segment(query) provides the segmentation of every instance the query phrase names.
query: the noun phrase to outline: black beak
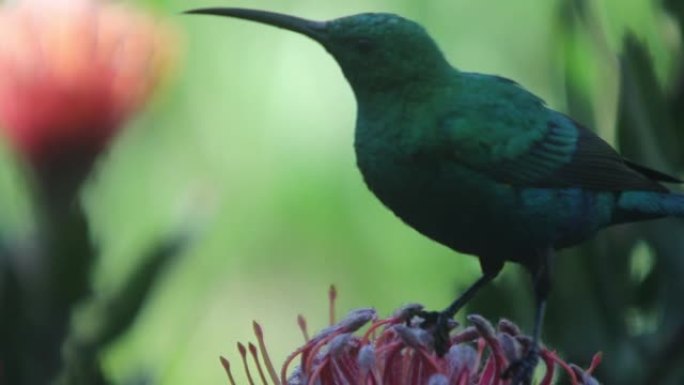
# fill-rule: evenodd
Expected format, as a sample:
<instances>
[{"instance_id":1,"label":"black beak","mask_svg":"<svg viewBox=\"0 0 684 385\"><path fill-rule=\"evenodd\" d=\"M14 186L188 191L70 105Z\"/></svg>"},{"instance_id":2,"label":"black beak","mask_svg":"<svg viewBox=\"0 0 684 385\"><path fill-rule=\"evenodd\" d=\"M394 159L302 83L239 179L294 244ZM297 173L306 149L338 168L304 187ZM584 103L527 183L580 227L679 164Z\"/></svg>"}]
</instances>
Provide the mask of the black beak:
<instances>
[{"instance_id":1,"label":"black beak","mask_svg":"<svg viewBox=\"0 0 684 385\"><path fill-rule=\"evenodd\" d=\"M279 13L249 9L235 8L202 8L185 11L186 14L200 14L230 17L249 20L274 26L303 34L321 43L326 39L326 22L314 21Z\"/></svg>"}]
</instances>

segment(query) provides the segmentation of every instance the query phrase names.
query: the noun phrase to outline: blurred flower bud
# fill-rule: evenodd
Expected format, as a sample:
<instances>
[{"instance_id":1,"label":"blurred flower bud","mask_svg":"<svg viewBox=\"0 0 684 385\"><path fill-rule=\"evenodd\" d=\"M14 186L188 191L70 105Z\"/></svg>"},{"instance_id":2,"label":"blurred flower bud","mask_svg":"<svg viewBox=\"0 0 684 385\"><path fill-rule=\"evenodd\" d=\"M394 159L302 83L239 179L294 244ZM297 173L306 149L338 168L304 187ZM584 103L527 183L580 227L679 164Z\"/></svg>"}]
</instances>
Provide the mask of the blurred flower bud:
<instances>
[{"instance_id":1,"label":"blurred flower bud","mask_svg":"<svg viewBox=\"0 0 684 385\"><path fill-rule=\"evenodd\" d=\"M86 171L96 156L122 127L123 123L145 103L167 70L173 56L174 35L169 27L129 6L94 0L19 0L0 7L0 129L12 148L35 168L41 170L47 167L53 172L61 172L54 164L84 163Z\"/></svg>"}]
</instances>

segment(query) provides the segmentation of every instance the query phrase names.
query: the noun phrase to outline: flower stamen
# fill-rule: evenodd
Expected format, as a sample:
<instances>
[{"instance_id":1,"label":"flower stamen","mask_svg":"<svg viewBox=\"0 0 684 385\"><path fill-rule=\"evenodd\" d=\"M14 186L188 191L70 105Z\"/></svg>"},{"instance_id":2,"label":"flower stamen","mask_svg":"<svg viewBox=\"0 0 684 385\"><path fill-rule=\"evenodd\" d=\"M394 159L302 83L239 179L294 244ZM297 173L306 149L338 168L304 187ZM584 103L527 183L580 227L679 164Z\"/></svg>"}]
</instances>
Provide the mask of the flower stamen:
<instances>
[{"instance_id":1,"label":"flower stamen","mask_svg":"<svg viewBox=\"0 0 684 385\"><path fill-rule=\"evenodd\" d=\"M355 310L342 319L309 338L304 318L300 315L297 320L300 329L305 335L305 344L287 357L280 371L280 382L276 380L276 376L266 352L262 330L256 322L254 328L259 344L248 344L263 385L269 385L256 350L260 349L273 383L277 385L499 385L509 385L511 381L503 376L509 362L514 362L532 348L532 339L521 333L517 326L506 320L499 321L496 328L486 319L477 315L467 317L472 326L461 328L454 322L454 328L459 328L449 340L449 348L446 355L440 357L434 350L434 338L414 310L420 305L411 305L401 309L385 319L378 319L375 311L370 308ZM557 371L556 365L567 373L571 385L599 385L592 375L601 360L601 354L596 354L586 370L565 362L554 352L540 344L539 349L540 358L545 362L539 369L545 369L539 385L552 385ZM254 385L245 357L245 346L238 344L250 385ZM297 357L299 362L288 378L288 368ZM333 305L336 295L333 285L329 293L329 299ZM230 385L235 385L230 373ZM229 367L226 360L224 365L229 373ZM364 327L370 325L367 330L359 331Z\"/></svg>"},{"instance_id":2,"label":"flower stamen","mask_svg":"<svg viewBox=\"0 0 684 385\"><path fill-rule=\"evenodd\" d=\"M255 321L253 321L253 329L257 340L264 364L274 385L280 385L280 382L278 378L277 373L271 360L265 345L263 331L260 325Z\"/></svg>"},{"instance_id":3,"label":"flower stamen","mask_svg":"<svg viewBox=\"0 0 684 385\"><path fill-rule=\"evenodd\" d=\"M300 314L297 317L297 322L301 332L302 332L304 339L305 343L308 343L310 340L309 334L308 332L306 320L304 316Z\"/></svg>"},{"instance_id":4,"label":"flower stamen","mask_svg":"<svg viewBox=\"0 0 684 385\"><path fill-rule=\"evenodd\" d=\"M335 286L331 285L328 292L329 304L329 318L330 326L331 326L335 325L335 306L337 295L337 290Z\"/></svg>"},{"instance_id":5,"label":"flower stamen","mask_svg":"<svg viewBox=\"0 0 684 385\"><path fill-rule=\"evenodd\" d=\"M244 369L248 379L249 385L255 385L248 364L246 348L245 347L242 343L238 342L237 346L242 359Z\"/></svg>"},{"instance_id":6,"label":"flower stamen","mask_svg":"<svg viewBox=\"0 0 684 385\"><path fill-rule=\"evenodd\" d=\"M263 371L261 365L260 361L258 357L258 354L256 346L252 343L249 343L248 346L249 351L257 368L258 373L263 385L268 385Z\"/></svg>"},{"instance_id":7,"label":"flower stamen","mask_svg":"<svg viewBox=\"0 0 684 385\"><path fill-rule=\"evenodd\" d=\"M585 371L589 374L592 374L594 371L600 364L602 360L602 352L597 352L592 358L589 368Z\"/></svg>"},{"instance_id":8,"label":"flower stamen","mask_svg":"<svg viewBox=\"0 0 684 385\"><path fill-rule=\"evenodd\" d=\"M230 385L236 385L236 383L233 377L231 370L229 361L224 357L220 355L220 361L222 365L223 366L229 380Z\"/></svg>"}]
</instances>

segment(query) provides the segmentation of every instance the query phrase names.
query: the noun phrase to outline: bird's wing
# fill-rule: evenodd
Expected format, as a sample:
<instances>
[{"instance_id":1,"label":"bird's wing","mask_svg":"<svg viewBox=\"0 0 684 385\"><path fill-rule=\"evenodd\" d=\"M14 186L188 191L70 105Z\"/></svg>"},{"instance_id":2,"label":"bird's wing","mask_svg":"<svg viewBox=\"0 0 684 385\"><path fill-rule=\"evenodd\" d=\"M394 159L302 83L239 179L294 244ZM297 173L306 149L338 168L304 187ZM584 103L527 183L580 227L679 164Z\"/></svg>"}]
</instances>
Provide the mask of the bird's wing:
<instances>
[{"instance_id":1,"label":"bird's wing","mask_svg":"<svg viewBox=\"0 0 684 385\"><path fill-rule=\"evenodd\" d=\"M442 143L442 153L447 152L452 160L476 170L502 183L526 187L555 188L577 187L599 191L643 190L650 191L669 191L657 181L680 182L675 178L625 160L607 143L595 134L564 115L546 108L541 100L512 82L495 77L476 75L479 79L473 79L474 85L466 85L460 91L472 91L471 97L461 98L454 103L452 112L445 114L439 123L439 130L446 137ZM482 85L482 81L489 82L492 87Z\"/></svg>"}]
</instances>

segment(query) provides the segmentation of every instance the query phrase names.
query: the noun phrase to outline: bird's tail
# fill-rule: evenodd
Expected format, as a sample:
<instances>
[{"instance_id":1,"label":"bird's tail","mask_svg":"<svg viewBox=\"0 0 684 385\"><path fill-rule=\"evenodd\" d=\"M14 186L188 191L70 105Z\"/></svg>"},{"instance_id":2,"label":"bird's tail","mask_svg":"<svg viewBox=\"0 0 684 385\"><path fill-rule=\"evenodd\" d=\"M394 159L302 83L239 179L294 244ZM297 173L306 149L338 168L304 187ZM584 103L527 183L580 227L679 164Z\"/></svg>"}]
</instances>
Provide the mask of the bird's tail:
<instances>
[{"instance_id":1,"label":"bird's tail","mask_svg":"<svg viewBox=\"0 0 684 385\"><path fill-rule=\"evenodd\" d=\"M684 217L684 194L636 191L626 191L621 194L618 200L614 219L614 223L651 219L669 216Z\"/></svg>"}]
</instances>

